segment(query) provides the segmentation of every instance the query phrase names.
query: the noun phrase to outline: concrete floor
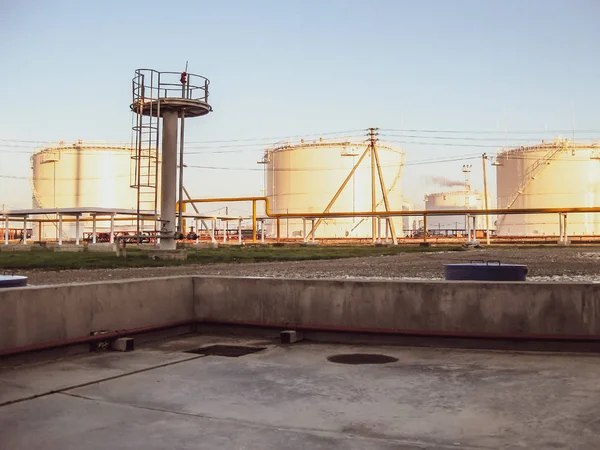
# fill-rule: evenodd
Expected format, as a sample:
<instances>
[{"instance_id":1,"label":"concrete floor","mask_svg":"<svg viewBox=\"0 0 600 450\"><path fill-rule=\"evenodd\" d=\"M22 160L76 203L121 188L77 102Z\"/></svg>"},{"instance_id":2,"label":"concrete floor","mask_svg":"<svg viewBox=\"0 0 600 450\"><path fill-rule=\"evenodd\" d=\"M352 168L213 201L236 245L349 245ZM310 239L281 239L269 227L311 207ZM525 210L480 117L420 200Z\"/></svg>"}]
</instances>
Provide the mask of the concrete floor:
<instances>
[{"instance_id":1,"label":"concrete floor","mask_svg":"<svg viewBox=\"0 0 600 450\"><path fill-rule=\"evenodd\" d=\"M487 449L510 448L545 449L597 449L600 432L600 357L592 355L525 353L325 344L304 342L286 346L275 345L275 341L258 338L191 335L141 347L132 353L96 353L70 357L45 363L30 363L0 370L0 449L96 450L117 449L315 449ZM181 351L216 342L266 346L264 351L236 358L195 355ZM381 365L346 365L329 362L326 357L345 353L376 353L396 357L399 361Z\"/></svg>"}]
</instances>

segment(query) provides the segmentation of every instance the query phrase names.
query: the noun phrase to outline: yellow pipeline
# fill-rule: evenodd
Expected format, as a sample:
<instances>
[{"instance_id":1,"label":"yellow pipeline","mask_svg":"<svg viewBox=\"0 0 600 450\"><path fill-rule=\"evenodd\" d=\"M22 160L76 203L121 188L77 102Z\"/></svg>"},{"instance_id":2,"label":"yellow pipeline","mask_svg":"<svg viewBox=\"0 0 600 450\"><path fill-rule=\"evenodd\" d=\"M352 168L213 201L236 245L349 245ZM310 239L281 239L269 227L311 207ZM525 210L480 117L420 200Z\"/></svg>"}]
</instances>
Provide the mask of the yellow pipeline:
<instances>
[{"instance_id":1,"label":"yellow pipeline","mask_svg":"<svg viewBox=\"0 0 600 450\"><path fill-rule=\"evenodd\" d=\"M339 212L317 213L313 212L297 213L275 213L271 212L269 199L266 197L224 197L220 198L209 198L184 200L184 203L216 203L265 201L265 215L270 218L331 218L354 217L382 217L405 216L421 216L472 215L477 215L532 214L569 213L600 213L600 207L545 208L498 209L475 209L437 210L397 210L387 211Z\"/></svg>"},{"instance_id":2,"label":"yellow pipeline","mask_svg":"<svg viewBox=\"0 0 600 450\"><path fill-rule=\"evenodd\" d=\"M182 218L182 232L185 236L187 233L187 222L186 218ZM179 212L179 203L178 201L175 205L177 215ZM188 206L184 203L183 202L182 209L185 214L187 208L185 207Z\"/></svg>"},{"instance_id":3,"label":"yellow pipeline","mask_svg":"<svg viewBox=\"0 0 600 450\"><path fill-rule=\"evenodd\" d=\"M223 197L219 198L192 199L184 200L184 203L216 203L239 202L252 202L253 206L253 242L256 242L256 201L265 201L265 213L267 217L276 219L276 234L277 242L280 242L280 222L281 218L320 218L369 217L421 216L424 218L424 226L423 241L427 242L427 216L434 216L459 215L490 215L523 214L580 213L600 213L600 207L554 208L497 209L485 209L481 210L465 209L429 211L428 210L396 211L369 211L359 212L287 213L275 213L271 212L269 199L266 197Z\"/></svg>"}]
</instances>

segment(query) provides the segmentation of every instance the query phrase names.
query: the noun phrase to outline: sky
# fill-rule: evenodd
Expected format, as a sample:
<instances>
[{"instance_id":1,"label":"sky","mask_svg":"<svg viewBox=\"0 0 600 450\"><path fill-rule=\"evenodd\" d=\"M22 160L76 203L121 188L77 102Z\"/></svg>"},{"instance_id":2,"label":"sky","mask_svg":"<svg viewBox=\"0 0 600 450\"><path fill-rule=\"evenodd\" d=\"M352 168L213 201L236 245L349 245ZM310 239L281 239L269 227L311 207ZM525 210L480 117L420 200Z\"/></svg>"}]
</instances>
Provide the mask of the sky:
<instances>
[{"instance_id":1,"label":"sky","mask_svg":"<svg viewBox=\"0 0 600 450\"><path fill-rule=\"evenodd\" d=\"M399 0L211 1L112 1L0 0L0 203L10 208L31 206L29 155L45 143L83 141L130 142L131 129L131 80L137 67L180 72L189 60L189 71L210 78L212 114L186 122L187 164L206 168L186 168L185 184L194 197L262 195L263 184L259 161L266 145L289 136L348 136L361 141L367 127L380 127L380 139L406 151L403 194L418 205L427 191L440 191L434 177L462 178L462 164L473 164L472 187L482 187L481 153L493 154L504 145L521 145L557 135L571 136L573 119L578 140L600 139L600 62L598 58L600 3L595 0L409 1ZM490 169L490 191L494 193L494 171Z\"/></svg>"}]
</instances>

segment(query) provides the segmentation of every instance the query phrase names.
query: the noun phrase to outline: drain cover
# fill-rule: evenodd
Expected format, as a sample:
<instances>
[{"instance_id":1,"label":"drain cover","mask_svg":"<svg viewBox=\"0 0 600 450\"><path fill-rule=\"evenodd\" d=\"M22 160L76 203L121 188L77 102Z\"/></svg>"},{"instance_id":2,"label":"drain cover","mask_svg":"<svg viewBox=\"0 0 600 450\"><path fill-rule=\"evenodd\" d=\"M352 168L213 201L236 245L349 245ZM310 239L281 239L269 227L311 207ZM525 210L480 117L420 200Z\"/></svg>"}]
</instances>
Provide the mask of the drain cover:
<instances>
[{"instance_id":1,"label":"drain cover","mask_svg":"<svg viewBox=\"0 0 600 450\"><path fill-rule=\"evenodd\" d=\"M365 364L384 364L398 361L398 359L390 356L379 354L365 354L358 353L354 354L344 354L334 355L327 358L330 362L345 364L358 365Z\"/></svg>"},{"instance_id":2,"label":"drain cover","mask_svg":"<svg viewBox=\"0 0 600 450\"><path fill-rule=\"evenodd\" d=\"M197 354L217 356L232 357L238 357L253 353L267 349L264 347L236 346L232 345L212 345L210 346L202 347L186 351L186 353L192 353Z\"/></svg>"}]
</instances>

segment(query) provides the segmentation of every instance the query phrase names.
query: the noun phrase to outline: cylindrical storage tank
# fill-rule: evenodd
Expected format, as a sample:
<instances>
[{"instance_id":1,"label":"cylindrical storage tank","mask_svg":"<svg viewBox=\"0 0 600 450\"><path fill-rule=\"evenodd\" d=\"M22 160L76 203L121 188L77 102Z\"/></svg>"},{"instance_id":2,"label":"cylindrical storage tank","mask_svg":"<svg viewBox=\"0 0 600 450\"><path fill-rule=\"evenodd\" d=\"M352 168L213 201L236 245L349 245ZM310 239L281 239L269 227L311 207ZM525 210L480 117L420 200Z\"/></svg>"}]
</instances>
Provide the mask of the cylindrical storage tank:
<instances>
[{"instance_id":1,"label":"cylindrical storage tank","mask_svg":"<svg viewBox=\"0 0 600 450\"><path fill-rule=\"evenodd\" d=\"M484 197L483 193L473 190L461 190L457 191L434 193L426 195L425 200L425 211L463 210L467 209L472 210L477 210L484 209ZM462 234L467 230L466 215L432 215L427 217L427 228L430 233L436 233L446 235ZM485 230L485 216L478 216L476 218L476 226L477 230Z\"/></svg>"},{"instance_id":2,"label":"cylindrical storage tank","mask_svg":"<svg viewBox=\"0 0 600 450\"><path fill-rule=\"evenodd\" d=\"M403 231L402 236L406 236L409 231L410 233L412 221L415 217L407 216L402 216L402 221ZM410 200L406 198L402 200L402 210L405 211L410 211L414 209L414 205L413 204Z\"/></svg>"},{"instance_id":3,"label":"cylindrical storage tank","mask_svg":"<svg viewBox=\"0 0 600 450\"><path fill-rule=\"evenodd\" d=\"M536 146L521 147L504 151L498 154L496 159L498 208L503 209L540 208L600 207L600 145L592 144L574 143L567 139L556 139ZM559 236L559 214L539 214L517 215L506 214L497 217L497 235L502 236ZM567 235L591 235L600 234L600 213L581 214L568 214Z\"/></svg>"},{"instance_id":4,"label":"cylindrical storage tank","mask_svg":"<svg viewBox=\"0 0 600 450\"><path fill-rule=\"evenodd\" d=\"M45 148L33 154L31 159L33 208L90 208L88 207L136 210L136 189L130 187L130 165L131 149L127 147L87 144L79 143ZM41 238L56 238L56 225L45 224ZM65 223L63 229L63 236L74 238L75 224ZM91 229L91 223L82 224L81 231ZM34 231L35 237L40 237L36 225Z\"/></svg>"},{"instance_id":5,"label":"cylindrical storage tank","mask_svg":"<svg viewBox=\"0 0 600 450\"><path fill-rule=\"evenodd\" d=\"M339 142L319 142L310 143L302 142L296 145L282 144L265 152L265 184L272 211L278 213L322 213L340 188L367 148L365 143ZM330 212L368 212L372 211L371 164L370 150L367 154L331 208ZM377 152L391 210L402 210L403 202L401 187L401 177L404 164L404 152L385 145L377 145ZM366 238L372 236L372 218L354 217L324 220L316 232L316 238ZM301 238L304 234L302 219L282 219L280 231L282 238ZM386 211L377 170L375 170L377 211ZM397 237L403 236L401 217L395 217L393 221ZM385 238L386 224L381 220L381 236ZM310 234L311 224L310 218L306 223L306 234ZM268 231L271 236L277 234L273 223Z\"/></svg>"}]
</instances>

